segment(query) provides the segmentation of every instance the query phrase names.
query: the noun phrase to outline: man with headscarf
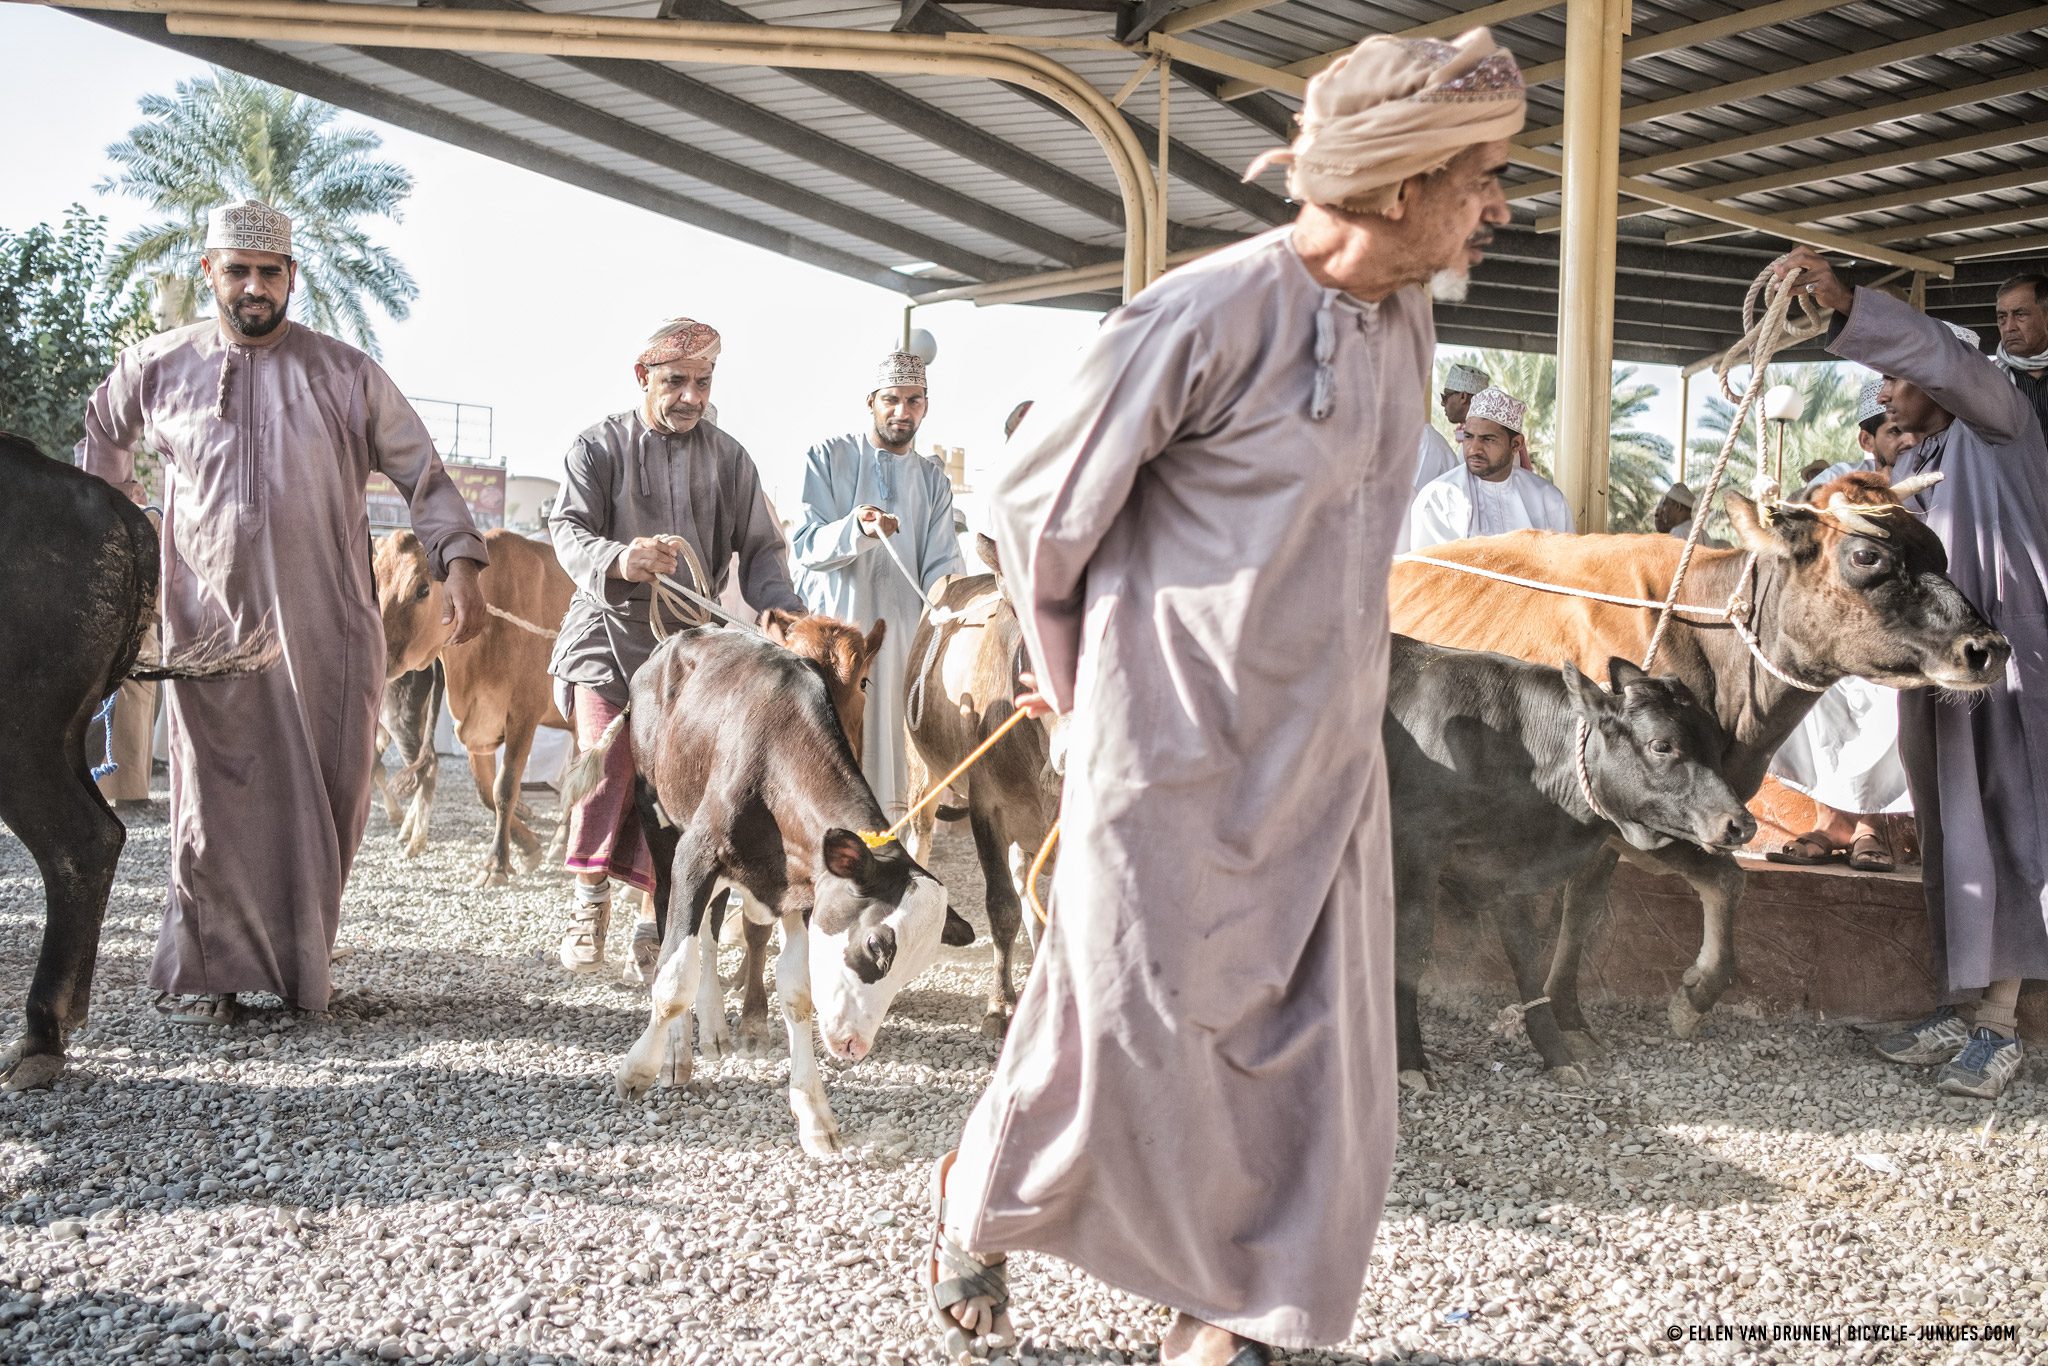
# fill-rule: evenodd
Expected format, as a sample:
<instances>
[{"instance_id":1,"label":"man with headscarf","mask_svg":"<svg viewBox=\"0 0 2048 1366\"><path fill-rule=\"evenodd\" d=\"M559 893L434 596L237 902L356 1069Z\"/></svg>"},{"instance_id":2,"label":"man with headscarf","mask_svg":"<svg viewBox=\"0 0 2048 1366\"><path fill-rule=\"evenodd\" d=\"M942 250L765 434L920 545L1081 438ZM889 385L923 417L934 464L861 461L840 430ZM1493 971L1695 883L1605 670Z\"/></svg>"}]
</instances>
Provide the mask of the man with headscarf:
<instances>
[{"instance_id":1,"label":"man with headscarf","mask_svg":"<svg viewBox=\"0 0 2048 1366\"><path fill-rule=\"evenodd\" d=\"M296 274L289 218L257 201L241 201L211 211L201 266L218 308L216 318L155 335L124 351L91 400L85 419L84 467L134 496L134 452L144 441L162 457L163 543L160 626L165 651L274 630L283 654L275 668L246 678L167 684L171 845L169 904L149 978L171 1020L192 1024L231 1024L243 993L271 992L298 1009L325 1010L342 895L367 819L386 647L367 555L366 477L380 471L405 495L433 576L448 581L444 619L456 644L475 636L486 619L477 577L487 552L421 421L387 374L363 352L286 318Z\"/></svg>"},{"instance_id":2,"label":"man with headscarf","mask_svg":"<svg viewBox=\"0 0 2048 1366\"><path fill-rule=\"evenodd\" d=\"M1439 397L1441 408L1455 433L1464 420L1471 397L1489 387L1490 381L1485 372L1464 364L1453 364L1449 369ZM1456 451L1431 422L1423 425L1411 494L1460 466L1462 462ZM1407 522L1404 518L1397 533L1395 549L1398 554L1409 550Z\"/></svg>"},{"instance_id":3,"label":"man with headscarf","mask_svg":"<svg viewBox=\"0 0 2048 1366\"><path fill-rule=\"evenodd\" d=\"M888 624L870 671L861 766L883 810L894 819L908 803L904 713L909 649L930 592L941 578L966 570L954 527L952 488L941 463L916 451L914 441L928 411L927 367L915 354L898 351L883 357L866 400L870 418L866 428L823 441L806 452L801 521L792 537L797 589L813 610L870 627L880 620Z\"/></svg>"},{"instance_id":4,"label":"man with headscarf","mask_svg":"<svg viewBox=\"0 0 2048 1366\"><path fill-rule=\"evenodd\" d=\"M1993 1099L2018 1074L2021 1059L2014 1007L2022 978L2048 978L2048 867L2041 833L2048 822L2048 561L2048 442L2024 397L1976 344L1910 306L1872 288L1847 289L1817 252L1799 247L1773 267L1782 275L1796 266L1816 301L1837 314L1827 347L1833 354L1865 364L1885 376L1879 400L1915 441L1899 463L1902 477L1939 472L1941 481L1907 499L1947 548L1949 577L2012 643L2005 679L1963 706L1947 705L1931 690L1906 691L1899 699L1900 744L1924 852L1923 882L1936 955L1945 977L1947 1000L1934 1014L1878 1044L1880 1055L1909 1065L1942 1065L1936 1085L1945 1092Z\"/></svg>"},{"instance_id":5,"label":"man with headscarf","mask_svg":"<svg viewBox=\"0 0 2048 1366\"><path fill-rule=\"evenodd\" d=\"M1695 494L1684 481L1676 481L1666 491L1653 510L1653 527L1658 533L1667 534L1683 541L1690 535L1695 514Z\"/></svg>"},{"instance_id":6,"label":"man with headscarf","mask_svg":"<svg viewBox=\"0 0 2048 1366\"><path fill-rule=\"evenodd\" d=\"M709 397L723 341L715 328L687 317L665 321L647 341L632 366L642 401L583 431L570 446L549 529L557 556L576 586L548 670L572 695L562 708L574 721L580 745L591 746L628 704L630 679L657 645L651 601L655 584L664 575L709 598L718 597L735 565L742 598L758 615L771 609L804 610L791 585L785 546L749 453L708 417ZM599 784L571 810L566 865L577 877L571 923L557 951L565 969L594 972L604 966L612 879L649 894L654 886L652 863L635 815L632 746L621 741L608 750ZM660 947L651 920L641 917L631 950L643 977L650 975Z\"/></svg>"},{"instance_id":7,"label":"man with headscarf","mask_svg":"<svg viewBox=\"0 0 2048 1366\"><path fill-rule=\"evenodd\" d=\"M1573 532L1576 526L1566 498L1554 485L1528 467L1525 436L1526 404L1494 386L1474 396L1459 430L1464 464L1429 484L1415 495L1409 514L1408 545L1418 551L1450 541L1528 529Z\"/></svg>"},{"instance_id":8,"label":"man with headscarf","mask_svg":"<svg viewBox=\"0 0 2048 1366\"><path fill-rule=\"evenodd\" d=\"M991 1083L933 1180L943 1211L924 1290L945 1324L1003 1335L1008 1294L1000 1251L1037 1249L1177 1312L1160 1357L1179 1366L1240 1366L1349 1337L1390 1169L1396 1121L1389 820L1380 729L1388 665L1387 574L1415 465L1434 344L1429 284L1470 270L1508 212L1498 179L1525 109L1516 63L1481 28L1453 42L1372 37L1309 82L1299 138L1253 165L1285 164L1298 219L1170 273L1108 318L1058 397L1040 401L992 490L992 522L1042 693L1019 705L1071 712L1054 910Z\"/></svg>"},{"instance_id":9,"label":"man with headscarf","mask_svg":"<svg viewBox=\"0 0 2048 1366\"><path fill-rule=\"evenodd\" d=\"M1995 317L2000 339L1997 362L2028 401L2038 423L2048 431L2048 297L2044 297L2044 287L2048 287L2048 277L2028 271L2014 276L2000 285L1996 296Z\"/></svg>"},{"instance_id":10,"label":"man with headscarf","mask_svg":"<svg viewBox=\"0 0 2048 1366\"><path fill-rule=\"evenodd\" d=\"M1845 460L1829 465L1806 484L1808 491L1831 482L1847 473L1861 471L1881 473L1890 482L1899 459L1913 443L1914 438L1887 411L1879 396L1882 385L1882 377L1873 377L1860 388L1856 418L1859 447L1865 455L1861 461ZM1965 329L1952 328L1959 337L1975 345L1974 334Z\"/></svg>"}]
</instances>

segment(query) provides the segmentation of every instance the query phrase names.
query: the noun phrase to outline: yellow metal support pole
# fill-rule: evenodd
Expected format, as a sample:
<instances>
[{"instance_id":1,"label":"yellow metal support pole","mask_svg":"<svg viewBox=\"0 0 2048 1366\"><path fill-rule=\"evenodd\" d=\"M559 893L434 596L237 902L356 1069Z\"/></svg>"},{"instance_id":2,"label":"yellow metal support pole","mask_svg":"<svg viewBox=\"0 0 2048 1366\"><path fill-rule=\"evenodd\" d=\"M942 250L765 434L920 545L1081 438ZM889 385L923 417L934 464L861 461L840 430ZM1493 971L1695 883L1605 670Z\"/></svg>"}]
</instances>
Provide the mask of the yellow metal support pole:
<instances>
[{"instance_id":1,"label":"yellow metal support pole","mask_svg":"<svg viewBox=\"0 0 2048 1366\"><path fill-rule=\"evenodd\" d=\"M1682 371L1677 447L1677 466L1676 481L1682 483L1685 479L1688 449L1689 423L1689 391L1691 375Z\"/></svg>"},{"instance_id":2,"label":"yellow metal support pole","mask_svg":"<svg viewBox=\"0 0 2048 1366\"><path fill-rule=\"evenodd\" d=\"M1926 287L1927 275L1915 272L1911 278L1908 296L1909 303L1917 310L1926 311Z\"/></svg>"},{"instance_id":3,"label":"yellow metal support pole","mask_svg":"<svg viewBox=\"0 0 2048 1366\"><path fill-rule=\"evenodd\" d=\"M1148 284L1165 270L1169 193L1168 173L1172 58L1162 52L1158 58L1157 73L1159 100L1157 135L1156 178L1151 218L1151 251L1148 260Z\"/></svg>"},{"instance_id":4,"label":"yellow metal support pole","mask_svg":"<svg viewBox=\"0 0 2048 1366\"><path fill-rule=\"evenodd\" d=\"M1563 143L1562 242L1559 288L1556 475L1581 531L1598 532L1607 528L1620 111L1621 49L1630 21L1630 0L1567 0Z\"/></svg>"}]
</instances>

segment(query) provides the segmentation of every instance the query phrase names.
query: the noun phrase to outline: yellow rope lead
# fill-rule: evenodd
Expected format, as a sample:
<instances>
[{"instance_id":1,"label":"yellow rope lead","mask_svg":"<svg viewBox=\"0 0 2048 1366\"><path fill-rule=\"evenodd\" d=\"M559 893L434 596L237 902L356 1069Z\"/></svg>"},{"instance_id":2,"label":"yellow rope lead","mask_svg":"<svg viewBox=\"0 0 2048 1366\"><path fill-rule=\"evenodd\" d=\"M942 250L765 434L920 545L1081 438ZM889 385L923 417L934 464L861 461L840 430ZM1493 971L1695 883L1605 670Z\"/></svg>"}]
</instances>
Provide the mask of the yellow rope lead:
<instances>
[{"instance_id":1,"label":"yellow rope lead","mask_svg":"<svg viewBox=\"0 0 2048 1366\"><path fill-rule=\"evenodd\" d=\"M919 812L938 801L952 783L974 765L1009 731L1026 718L1026 712L1015 710L999 727L946 776L930 786L926 794L885 831L879 832L864 831L859 833L870 848L878 848L899 836Z\"/></svg>"},{"instance_id":2,"label":"yellow rope lead","mask_svg":"<svg viewBox=\"0 0 2048 1366\"><path fill-rule=\"evenodd\" d=\"M1049 924L1049 916L1036 891L1037 881L1045 864L1059 841L1061 830L1061 823L1056 819L1048 832L1028 871L1025 887L1026 897L1041 927Z\"/></svg>"}]
</instances>

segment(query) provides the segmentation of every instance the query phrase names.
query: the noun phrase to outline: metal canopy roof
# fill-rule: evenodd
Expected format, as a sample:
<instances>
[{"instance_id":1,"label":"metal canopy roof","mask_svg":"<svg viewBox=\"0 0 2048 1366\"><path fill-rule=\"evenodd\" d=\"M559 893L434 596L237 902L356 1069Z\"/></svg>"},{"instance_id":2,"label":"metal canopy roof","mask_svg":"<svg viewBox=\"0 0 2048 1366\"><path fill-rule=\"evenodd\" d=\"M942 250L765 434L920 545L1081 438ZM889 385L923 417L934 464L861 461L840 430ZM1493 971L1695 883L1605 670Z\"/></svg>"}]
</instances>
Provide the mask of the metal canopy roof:
<instances>
[{"instance_id":1,"label":"metal canopy roof","mask_svg":"<svg viewBox=\"0 0 2048 1366\"><path fill-rule=\"evenodd\" d=\"M149 0L104 0L124 8L73 13L376 118L912 296L1004 281L1011 295L1102 308L1115 282L1097 270L1123 257L1122 200L1101 144L1055 105L1019 88L942 72L905 75L323 43L177 33ZM1824 234L1876 259L1918 267L1933 313L1984 327L1993 284L2048 247L2048 6L2023 0L1787 0L1742 7L1710 0L1635 0L1633 33L1623 49L1622 167L1614 352L1624 360L1687 364L1733 340L1743 289L1790 236ZM1556 0L1511 0L1463 10L1425 0L1048 0L1035 4L775 0L444 0L435 8L813 27L1019 41L1067 66L1121 106L1146 155L1156 157L1162 104L1151 62L1170 57L1167 251L1198 252L1289 219L1275 176L1242 185L1241 168L1286 135L1304 77L1370 32L1452 33L1483 21L1519 56L1533 84L1517 157L1542 164L1561 124L1564 12ZM1519 167L1511 175L1516 225L1500 233L1466 303L1438 305L1438 336L1448 344L1554 350L1557 325L1557 177ZM1034 289L1020 278L1080 269Z\"/></svg>"}]
</instances>

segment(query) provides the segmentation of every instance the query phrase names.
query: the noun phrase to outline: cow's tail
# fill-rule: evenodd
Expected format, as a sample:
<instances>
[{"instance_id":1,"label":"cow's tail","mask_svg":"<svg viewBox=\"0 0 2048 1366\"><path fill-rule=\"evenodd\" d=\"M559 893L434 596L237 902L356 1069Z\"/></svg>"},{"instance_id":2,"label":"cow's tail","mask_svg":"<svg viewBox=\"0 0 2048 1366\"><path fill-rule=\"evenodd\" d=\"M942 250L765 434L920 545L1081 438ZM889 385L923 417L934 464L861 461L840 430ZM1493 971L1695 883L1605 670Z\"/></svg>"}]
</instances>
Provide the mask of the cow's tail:
<instances>
[{"instance_id":1,"label":"cow's tail","mask_svg":"<svg viewBox=\"0 0 2048 1366\"><path fill-rule=\"evenodd\" d=\"M222 633L175 650L158 660L138 659L126 676L141 681L174 681L195 682L244 677L269 670L282 658L282 646L275 632L266 622L239 642L232 642Z\"/></svg>"},{"instance_id":2,"label":"cow's tail","mask_svg":"<svg viewBox=\"0 0 2048 1366\"><path fill-rule=\"evenodd\" d=\"M586 799L601 780L608 753L618 740L630 714L630 704L609 723L596 742L577 756L567 769L559 793L559 808L565 811Z\"/></svg>"}]
</instances>

